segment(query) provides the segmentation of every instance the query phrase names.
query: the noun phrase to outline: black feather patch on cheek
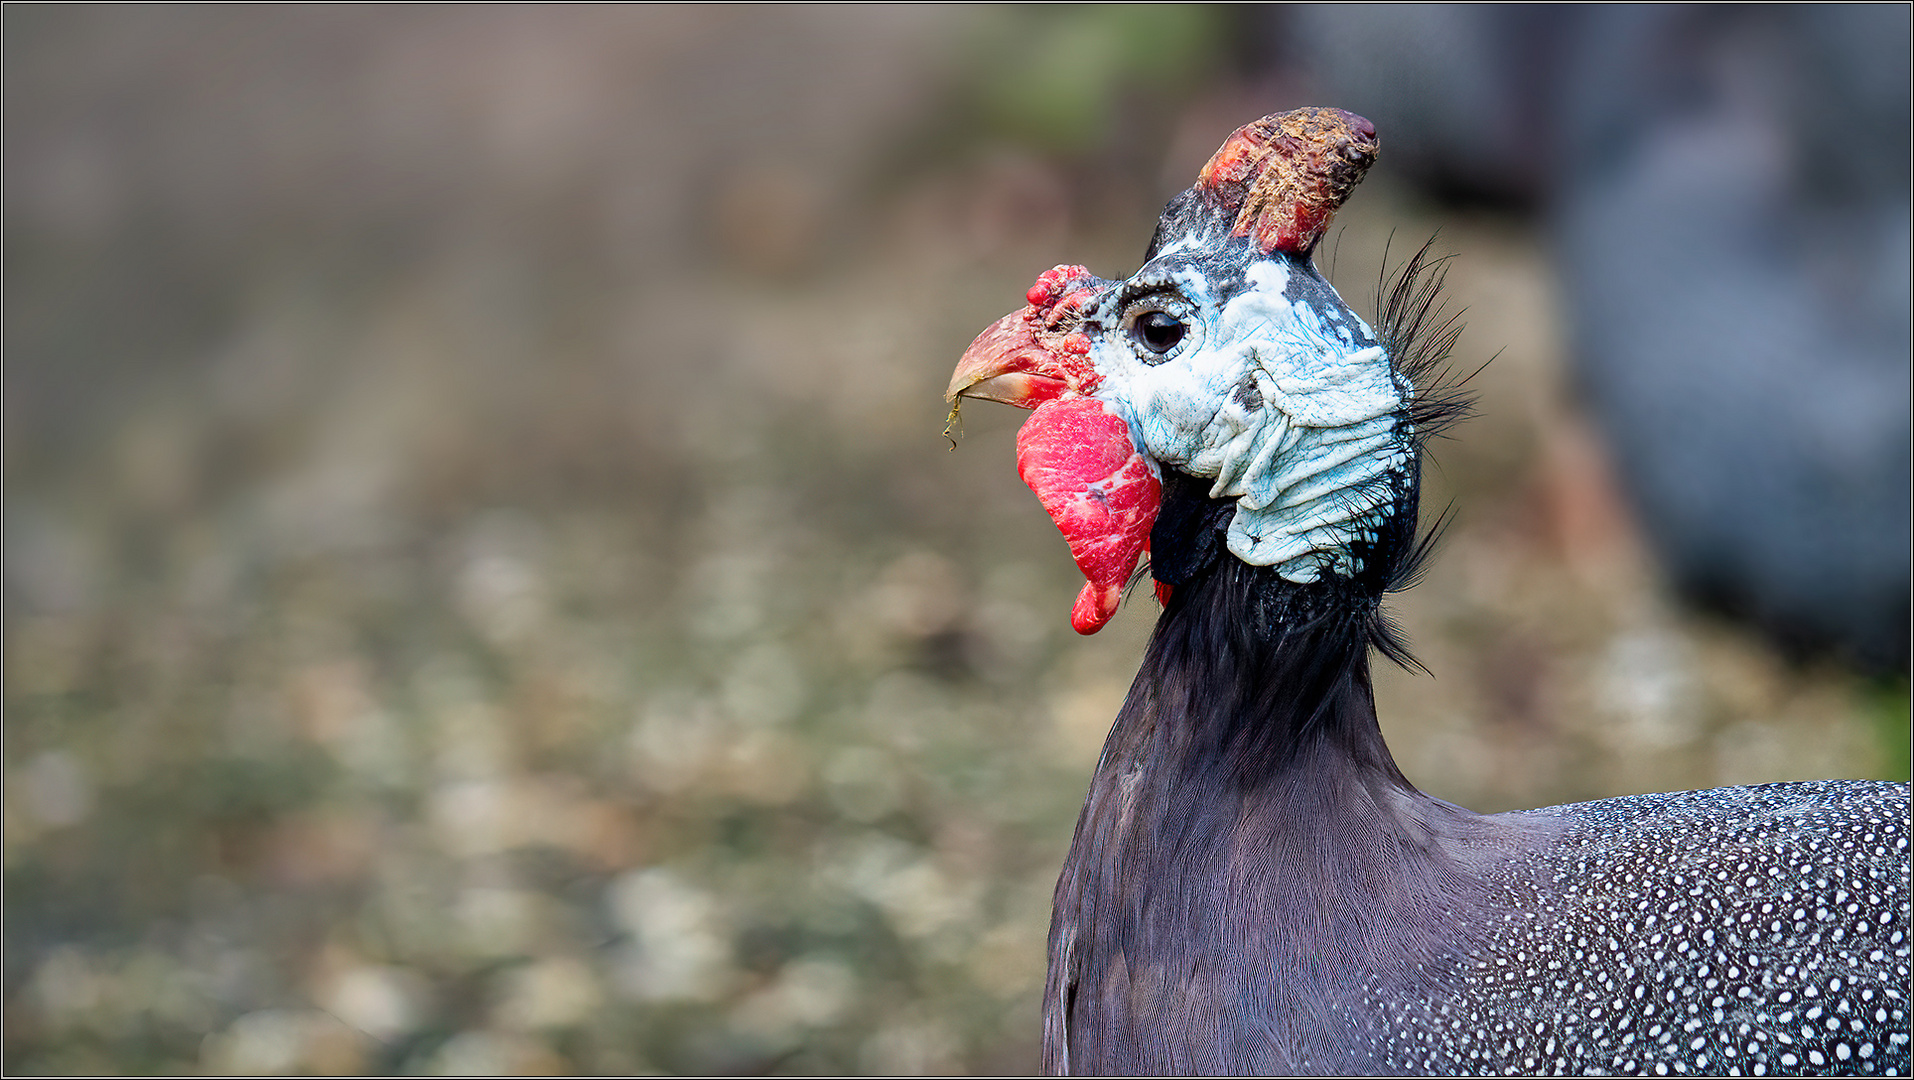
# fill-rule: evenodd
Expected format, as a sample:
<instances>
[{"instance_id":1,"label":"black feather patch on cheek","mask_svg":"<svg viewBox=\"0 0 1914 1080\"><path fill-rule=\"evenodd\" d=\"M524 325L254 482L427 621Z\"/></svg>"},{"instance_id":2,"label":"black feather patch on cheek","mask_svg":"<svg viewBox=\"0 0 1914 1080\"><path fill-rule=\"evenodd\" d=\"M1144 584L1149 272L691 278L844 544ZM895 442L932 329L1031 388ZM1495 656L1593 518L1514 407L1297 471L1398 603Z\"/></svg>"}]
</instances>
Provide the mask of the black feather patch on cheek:
<instances>
[{"instance_id":1,"label":"black feather patch on cheek","mask_svg":"<svg viewBox=\"0 0 1914 1080\"><path fill-rule=\"evenodd\" d=\"M1253 374L1246 374L1232 393L1232 400L1245 409L1251 411L1260 410L1264 405L1264 398L1257 385Z\"/></svg>"},{"instance_id":2,"label":"black feather patch on cheek","mask_svg":"<svg viewBox=\"0 0 1914 1080\"><path fill-rule=\"evenodd\" d=\"M1225 550L1224 539L1235 511L1235 499L1211 499L1208 494L1211 481L1194 478L1166 467L1162 472L1162 502L1151 533L1151 573L1156 580L1170 586L1187 584L1208 571Z\"/></svg>"}]
</instances>

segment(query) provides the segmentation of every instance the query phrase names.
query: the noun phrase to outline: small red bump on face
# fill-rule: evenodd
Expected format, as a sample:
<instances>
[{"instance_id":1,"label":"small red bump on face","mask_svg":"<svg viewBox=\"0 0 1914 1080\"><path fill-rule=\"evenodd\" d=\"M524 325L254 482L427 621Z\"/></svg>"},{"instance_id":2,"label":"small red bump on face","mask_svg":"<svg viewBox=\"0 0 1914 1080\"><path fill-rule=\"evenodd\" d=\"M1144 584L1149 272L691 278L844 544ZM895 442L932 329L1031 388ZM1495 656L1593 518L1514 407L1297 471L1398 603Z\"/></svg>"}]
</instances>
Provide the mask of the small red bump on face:
<instances>
[{"instance_id":1,"label":"small red bump on face","mask_svg":"<svg viewBox=\"0 0 1914 1080\"><path fill-rule=\"evenodd\" d=\"M1073 281L1092 277L1087 268L1080 265L1067 264L1056 266L1040 275L1036 282L1026 293L1026 299L1031 308L1044 309L1055 303Z\"/></svg>"},{"instance_id":2,"label":"small red bump on face","mask_svg":"<svg viewBox=\"0 0 1914 1080\"><path fill-rule=\"evenodd\" d=\"M1064 294L1046 307L1032 313L1033 317L1041 318L1045 326L1053 331L1065 329L1083 318L1086 310L1095 304L1101 293L1094 287L1084 287Z\"/></svg>"}]
</instances>

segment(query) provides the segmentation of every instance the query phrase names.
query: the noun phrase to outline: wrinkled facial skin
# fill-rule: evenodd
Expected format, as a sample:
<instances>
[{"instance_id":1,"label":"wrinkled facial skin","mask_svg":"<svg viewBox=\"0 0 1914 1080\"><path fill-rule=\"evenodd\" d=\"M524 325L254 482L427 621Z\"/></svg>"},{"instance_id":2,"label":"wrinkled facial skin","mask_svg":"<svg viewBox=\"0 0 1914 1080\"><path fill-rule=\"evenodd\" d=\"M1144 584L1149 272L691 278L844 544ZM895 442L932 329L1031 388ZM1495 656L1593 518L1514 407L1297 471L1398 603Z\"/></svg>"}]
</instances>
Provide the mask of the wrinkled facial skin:
<instances>
[{"instance_id":1,"label":"wrinkled facial skin","mask_svg":"<svg viewBox=\"0 0 1914 1080\"><path fill-rule=\"evenodd\" d=\"M1227 546L1249 564L1274 566L1285 579L1308 583L1329 572L1351 576L1362 568L1353 548L1374 537L1378 517L1389 512L1399 493L1395 480L1413 456L1411 434L1401 414L1411 389L1395 371L1371 329L1347 307L1306 261L1285 256L1264 259L1239 242L1210 253L1160 255L1110 293L1082 328L1092 342L1090 356L1102 380L1097 396L1113 403L1134 426L1137 443L1153 461L1214 482L1209 496L1238 500Z\"/></svg>"}]
</instances>

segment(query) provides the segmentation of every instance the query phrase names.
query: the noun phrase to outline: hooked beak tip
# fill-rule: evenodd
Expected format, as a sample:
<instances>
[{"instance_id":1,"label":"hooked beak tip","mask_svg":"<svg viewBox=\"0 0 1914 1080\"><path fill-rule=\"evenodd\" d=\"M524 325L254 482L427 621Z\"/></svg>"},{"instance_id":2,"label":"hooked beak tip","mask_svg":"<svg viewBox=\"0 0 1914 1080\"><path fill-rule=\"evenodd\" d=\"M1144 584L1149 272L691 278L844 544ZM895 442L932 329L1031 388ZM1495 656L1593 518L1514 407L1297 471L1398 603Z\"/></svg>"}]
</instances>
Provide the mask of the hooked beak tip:
<instances>
[{"instance_id":1,"label":"hooked beak tip","mask_svg":"<svg viewBox=\"0 0 1914 1080\"><path fill-rule=\"evenodd\" d=\"M987 400L1030 409L1064 392L1069 387L1044 345L1038 341L1022 310L1004 316L977 336L965 352L951 378L944 399L955 404L964 398Z\"/></svg>"}]
</instances>

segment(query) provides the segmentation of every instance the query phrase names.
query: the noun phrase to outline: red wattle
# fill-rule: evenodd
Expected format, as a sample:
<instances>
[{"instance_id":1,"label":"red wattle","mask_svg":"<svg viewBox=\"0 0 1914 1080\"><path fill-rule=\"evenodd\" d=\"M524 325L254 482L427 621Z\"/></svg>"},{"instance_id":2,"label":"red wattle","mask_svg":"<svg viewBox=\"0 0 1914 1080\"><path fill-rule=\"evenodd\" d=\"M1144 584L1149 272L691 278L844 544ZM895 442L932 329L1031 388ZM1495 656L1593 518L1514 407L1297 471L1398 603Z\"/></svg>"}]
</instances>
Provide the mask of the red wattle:
<instances>
[{"instance_id":1,"label":"red wattle","mask_svg":"<svg viewBox=\"0 0 1914 1080\"><path fill-rule=\"evenodd\" d=\"M1072 610L1072 626L1081 634L1099 631L1116 611L1125 585L1146 545L1161 502L1161 483L1150 462L1136 450L1127 423L1102 402L1075 394L1066 394L1040 405L1020 430L1017 441L1019 473L1058 526L1087 582Z\"/></svg>"}]
</instances>

